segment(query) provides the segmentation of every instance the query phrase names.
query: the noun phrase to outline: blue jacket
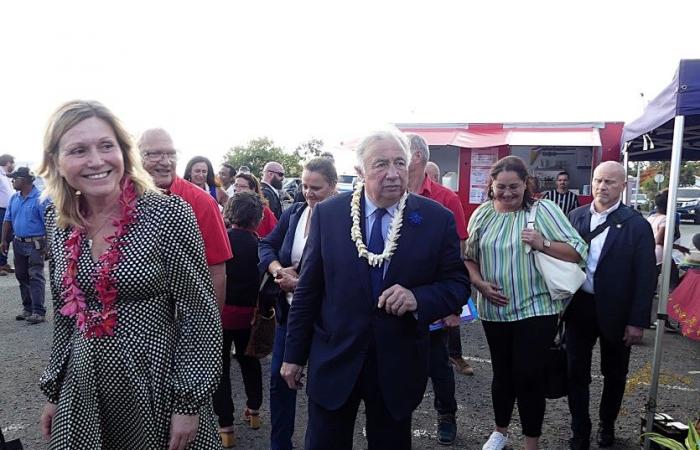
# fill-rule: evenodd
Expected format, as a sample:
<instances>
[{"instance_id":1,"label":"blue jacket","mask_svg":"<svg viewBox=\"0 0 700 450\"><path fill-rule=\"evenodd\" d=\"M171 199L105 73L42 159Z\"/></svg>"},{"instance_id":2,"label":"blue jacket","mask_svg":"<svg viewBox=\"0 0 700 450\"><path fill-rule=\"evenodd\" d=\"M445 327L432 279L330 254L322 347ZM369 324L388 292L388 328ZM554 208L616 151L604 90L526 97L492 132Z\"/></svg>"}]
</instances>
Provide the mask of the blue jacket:
<instances>
[{"instance_id":1,"label":"blue jacket","mask_svg":"<svg viewBox=\"0 0 700 450\"><path fill-rule=\"evenodd\" d=\"M397 248L389 263L382 290L397 284L411 290L419 303L415 315L410 312L398 317L377 308L377 299L372 297L369 266L366 259L359 257L351 237L350 192L326 200L315 207L301 265L300 277L289 314L284 362L304 365L308 360L308 396L325 409L335 410L347 401L363 367L370 345L375 349L379 386L390 414L398 419L407 417L421 403L428 376L429 324L458 310L469 297L469 281L460 253L459 241L452 213L434 201L412 194L408 198Z\"/></svg>"},{"instance_id":2,"label":"blue jacket","mask_svg":"<svg viewBox=\"0 0 700 450\"><path fill-rule=\"evenodd\" d=\"M654 251L655 243L650 224L638 213L621 203L618 215L622 224L610 225L594 276L595 303L597 319L601 332L608 340L617 341L622 340L626 326L648 327L652 302L657 282L656 260ZM584 205L570 212L569 220L582 237L589 232L591 218L590 205Z\"/></svg>"}]
</instances>

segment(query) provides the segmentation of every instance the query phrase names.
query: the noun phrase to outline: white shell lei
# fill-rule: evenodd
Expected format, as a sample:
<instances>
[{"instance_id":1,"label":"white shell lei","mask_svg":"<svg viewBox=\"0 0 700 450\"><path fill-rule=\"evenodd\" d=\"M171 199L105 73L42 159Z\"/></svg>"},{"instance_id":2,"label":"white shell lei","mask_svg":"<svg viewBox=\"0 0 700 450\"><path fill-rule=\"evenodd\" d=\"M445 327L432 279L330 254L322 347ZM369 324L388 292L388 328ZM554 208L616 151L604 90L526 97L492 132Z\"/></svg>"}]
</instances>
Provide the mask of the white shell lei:
<instances>
[{"instance_id":1,"label":"white shell lei","mask_svg":"<svg viewBox=\"0 0 700 450\"><path fill-rule=\"evenodd\" d=\"M359 257L363 257L367 259L370 266L377 267L392 256L396 248L403 220L403 213L408 193L404 193L399 202L398 209L391 222L384 249L383 254L377 254L369 252L363 241L360 223L360 207L363 185L363 183L358 182L355 187L352 197L351 206L351 216L352 220L351 237L357 248Z\"/></svg>"}]
</instances>

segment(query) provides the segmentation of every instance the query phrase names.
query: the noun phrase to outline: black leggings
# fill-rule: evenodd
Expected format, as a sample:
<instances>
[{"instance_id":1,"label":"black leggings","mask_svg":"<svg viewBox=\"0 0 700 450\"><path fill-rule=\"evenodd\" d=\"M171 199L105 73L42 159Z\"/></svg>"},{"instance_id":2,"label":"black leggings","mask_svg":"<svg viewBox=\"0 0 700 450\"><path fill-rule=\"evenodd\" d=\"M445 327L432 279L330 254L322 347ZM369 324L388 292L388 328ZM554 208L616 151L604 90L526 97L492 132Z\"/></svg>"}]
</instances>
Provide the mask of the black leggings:
<instances>
[{"instance_id":1,"label":"black leggings","mask_svg":"<svg viewBox=\"0 0 700 450\"><path fill-rule=\"evenodd\" d=\"M250 336L251 329L243 330L223 330L223 373L218 387L213 399L214 410L218 417L219 427L226 427L234 424L234 408L232 396L230 376L231 362L231 347L234 343L236 351L235 356L240 366L247 400L246 405L249 409L256 410L260 409L263 400L261 367L259 359L244 355Z\"/></svg>"},{"instance_id":2,"label":"black leggings","mask_svg":"<svg viewBox=\"0 0 700 450\"><path fill-rule=\"evenodd\" d=\"M492 389L492 397L496 426L505 428L509 426L515 401L517 400L523 434L528 437L540 437L546 404L545 395L544 374L547 351L553 341L557 324L557 315L535 317L511 322L498 322L482 321L491 354L493 372Z\"/></svg>"}]
</instances>

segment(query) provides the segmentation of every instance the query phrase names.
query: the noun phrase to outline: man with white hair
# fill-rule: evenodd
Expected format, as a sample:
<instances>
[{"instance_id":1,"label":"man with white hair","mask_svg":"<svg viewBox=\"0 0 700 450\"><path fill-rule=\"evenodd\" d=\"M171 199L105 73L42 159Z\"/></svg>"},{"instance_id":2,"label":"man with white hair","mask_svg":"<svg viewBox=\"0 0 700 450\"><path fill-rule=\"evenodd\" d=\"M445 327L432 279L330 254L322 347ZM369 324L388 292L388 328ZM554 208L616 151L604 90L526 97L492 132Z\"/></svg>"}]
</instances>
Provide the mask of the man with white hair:
<instances>
[{"instance_id":1,"label":"man with white hair","mask_svg":"<svg viewBox=\"0 0 700 450\"><path fill-rule=\"evenodd\" d=\"M438 414L438 443L445 445L452 444L456 438L457 429L456 424L457 403L455 397L455 387L454 374L450 366L451 362L459 372L466 375L473 375L473 370L462 356L460 330L459 332L461 309L442 319L439 323L441 327L430 332L431 345L430 352L430 378L433 386L434 398L434 406ZM464 243L467 238L467 227L463 209L458 196L429 177L426 170L430 153L428 144L419 134L408 133L411 157L409 165L409 179L408 188L410 192L432 199L452 212L457 226L457 233L461 249L464 249ZM449 342L455 334L458 353L454 356L448 352Z\"/></svg>"},{"instance_id":2,"label":"man with white hair","mask_svg":"<svg viewBox=\"0 0 700 450\"><path fill-rule=\"evenodd\" d=\"M590 246L586 265L586 280L565 312L566 327L566 348L568 357L569 379L568 403L571 415L573 436L569 442L571 450L588 450L592 426L589 411L592 351L596 341L600 341L601 365L604 383L599 412L599 422L596 438L599 448L614 446L614 428L624 394L631 350L631 346L641 344L644 328L648 326L652 301L656 284L656 272L653 234L649 223L634 210L621 203L621 195L626 186L624 166L616 162L607 160L595 168L592 181L593 203L574 209L568 216L572 224Z\"/></svg>"},{"instance_id":3,"label":"man with white hair","mask_svg":"<svg viewBox=\"0 0 700 450\"><path fill-rule=\"evenodd\" d=\"M428 375L429 324L456 311L467 299L470 284L461 258L454 216L435 202L407 192L409 151L405 136L396 130L373 133L363 139L357 151L358 161L364 180L354 191L329 198L315 207L301 265L300 277L288 315L286 344L281 374L291 389L302 387L303 367L308 362L308 422L305 445L307 449L352 449L355 421L360 401L365 402L368 449L411 449L411 413L421 403Z\"/></svg>"},{"instance_id":4,"label":"man with white hair","mask_svg":"<svg viewBox=\"0 0 700 450\"><path fill-rule=\"evenodd\" d=\"M425 172L428 177L436 183L441 184L440 169L438 165L434 162L428 161L425 168Z\"/></svg>"}]
</instances>

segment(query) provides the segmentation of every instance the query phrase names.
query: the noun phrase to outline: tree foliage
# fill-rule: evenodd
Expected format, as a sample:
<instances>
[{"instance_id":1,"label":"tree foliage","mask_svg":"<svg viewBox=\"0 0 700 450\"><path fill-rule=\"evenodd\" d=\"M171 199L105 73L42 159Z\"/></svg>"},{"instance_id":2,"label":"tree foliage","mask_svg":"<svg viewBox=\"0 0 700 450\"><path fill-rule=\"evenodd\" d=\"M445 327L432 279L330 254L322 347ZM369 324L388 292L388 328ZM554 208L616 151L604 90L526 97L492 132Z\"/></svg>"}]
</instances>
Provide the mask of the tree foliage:
<instances>
[{"instance_id":1,"label":"tree foliage","mask_svg":"<svg viewBox=\"0 0 700 450\"><path fill-rule=\"evenodd\" d=\"M649 194L652 199L660 190L669 188L670 170L670 162L666 161L656 162L641 163L642 167L640 173L640 191ZM700 162L694 161L682 162L679 175L679 186L691 186L695 184L695 177L700 175ZM664 174L664 181L658 185L654 180L655 175L659 173ZM633 163L629 174L635 176L636 174L636 165Z\"/></svg>"},{"instance_id":2,"label":"tree foliage","mask_svg":"<svg viewBox=\"0 0 700 450\"><path fill-rule=\"evenodd\" d=\"M311 139L297 146L293 153L298 156L301 161L307 161L314 158L321 156L324 143L322 139Z\"/></svg>"},{"instance_id":3,"label":"tree foliage","mask_svg":"<svg viewBox=\"0 0 700 450\"><path fill-rule=\"evenodd\" d=\"M287 153L270 139L266 137L261 137L249 141L246 145L233 147L224 155L224 162L230 163L233 167L238 168L242 166L247 166L254 175L260 177L265 164L270 161L276 161L282 164L285 169L285 175L288 177L300 177L301 169L300 163L302 159L298 153Z\"/></svg>"}]
</instances>

